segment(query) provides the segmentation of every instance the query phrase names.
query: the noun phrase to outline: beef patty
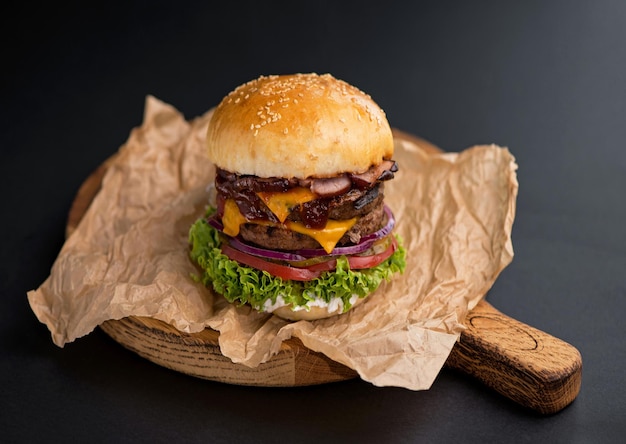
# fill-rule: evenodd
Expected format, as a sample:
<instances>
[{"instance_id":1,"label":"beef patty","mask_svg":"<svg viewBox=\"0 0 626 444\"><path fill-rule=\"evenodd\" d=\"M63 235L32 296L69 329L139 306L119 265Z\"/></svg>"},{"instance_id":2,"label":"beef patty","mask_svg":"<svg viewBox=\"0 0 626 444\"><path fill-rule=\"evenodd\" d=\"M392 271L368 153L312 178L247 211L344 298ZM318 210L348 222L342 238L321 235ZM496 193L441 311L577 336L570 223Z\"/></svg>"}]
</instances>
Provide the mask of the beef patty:
<instances>
[{"instance_id":1,"label":"beef patty","mask_svg":"<svg viewBox=\"0 0 626 444\"><path fill-rule=\"evenodd\" d=\"M291 250L321 248L319 243L309 236L278 227L256 224L245 224L240 227L240 236L247 241L263 247L278 250ZM356 216L360 218L353 226L339 241L338 245L342 245L358 243L362 237L380 229L384 221L384 206L382 192L377 197L363 208L355 209L353 203L338 206L337 208L342 208L341 212L352 214L338 220L349 219Z\"/></svg>"}]
</instances>

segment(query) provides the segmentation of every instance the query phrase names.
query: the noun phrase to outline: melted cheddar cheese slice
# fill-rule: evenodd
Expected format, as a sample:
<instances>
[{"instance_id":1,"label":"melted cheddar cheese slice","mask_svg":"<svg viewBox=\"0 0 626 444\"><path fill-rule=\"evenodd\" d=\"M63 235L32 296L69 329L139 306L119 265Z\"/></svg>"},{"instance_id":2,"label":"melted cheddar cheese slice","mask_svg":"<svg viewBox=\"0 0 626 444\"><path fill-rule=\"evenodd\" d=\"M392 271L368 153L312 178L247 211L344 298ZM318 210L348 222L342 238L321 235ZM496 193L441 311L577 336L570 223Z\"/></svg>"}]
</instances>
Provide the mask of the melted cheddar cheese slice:
<instances>
[{"instance_id":1,"label":"melted cheddar cheese slice","mask_svg":"<svg viewBox=\"0 0 626 444\"><path fill-rule=\"evenodd\" d=\"M285 226L291 230L311 237L317 241L327 253L330 253L335 247L337 243L343 236L356 222L358 218L352 218L352 219L340 221L336 220L328 220L326 226L322 229L312 229L305 227L302 223L290 221L285 222Z\"/></svg>"},{"instance_id":2,"label":"melted cheddar cheese slice","mask_svg":"<svg viewBox=\"0 0 626 444\"><path fill-rule=\"evenodd\" d=\"M256 193L259 197L274 214L281 223L286 220L292 208L298 205L314 200L317 196L307 188L300 187L296 187L283 192L262 192Z\"/></svg>"},{"instance_id":3,"label":"melted cheddar cheese slice","mask_svg":"<svg viewBox=\"0 0 626 444\"><path fill-rule=\"evenodd\" d=\"M227 199L224 206L224 213L222 219L222 223L224 227L223 232L228 235L233 237L238 235L240 230L240 225L246 223L256 223L264 225L281 227L309 236L317 241L328 254L335 248L337 243L346 232L351 229L358 219L356 218L341 221L335 220L328 220L326 226L321 229L313 229L305 227L301 222L287 221L277 224L266 221L248 221L240 212L234 199Z\"/></svg>"},{"instance_id":4,"label":"melted cheddar cheese slice","mask_svg":"<svg viewBox=\"0 0 626 444\"><path fill-rule=\"evenodd\" d=\"M224 227L223 232L229 236L234 237L239 234L241 224L247 223L247 219L242 215L236 203L233 199L226 199L224 206L224 211L222 219L222 223Z\"/></svg>"}]
</instances>

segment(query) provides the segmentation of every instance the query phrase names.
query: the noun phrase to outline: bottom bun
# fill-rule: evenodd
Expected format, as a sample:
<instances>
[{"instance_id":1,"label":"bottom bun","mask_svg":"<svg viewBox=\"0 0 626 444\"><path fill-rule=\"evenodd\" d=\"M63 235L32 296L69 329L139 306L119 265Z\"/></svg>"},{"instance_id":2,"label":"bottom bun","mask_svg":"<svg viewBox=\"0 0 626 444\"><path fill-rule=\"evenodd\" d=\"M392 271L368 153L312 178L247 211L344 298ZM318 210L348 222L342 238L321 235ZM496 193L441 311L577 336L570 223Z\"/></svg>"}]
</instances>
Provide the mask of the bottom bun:
<instances>
[{"instance_id":1,"label":"bottom bun","mask_svg":"<svg viewBox=\"0 0 626 444\"><path fill-rule=\"evenodd\" d=\"M344 313L342 304L331 304L322 307L316 306L311 307L308 309L304 308L297 310L293 310L291 305L281 306L272 311L273 314L283 319L291 321L307 320L308 321L327 318ZM363 302L367 297L357 298L348 311Z\"/></svg>"}]
</instances>

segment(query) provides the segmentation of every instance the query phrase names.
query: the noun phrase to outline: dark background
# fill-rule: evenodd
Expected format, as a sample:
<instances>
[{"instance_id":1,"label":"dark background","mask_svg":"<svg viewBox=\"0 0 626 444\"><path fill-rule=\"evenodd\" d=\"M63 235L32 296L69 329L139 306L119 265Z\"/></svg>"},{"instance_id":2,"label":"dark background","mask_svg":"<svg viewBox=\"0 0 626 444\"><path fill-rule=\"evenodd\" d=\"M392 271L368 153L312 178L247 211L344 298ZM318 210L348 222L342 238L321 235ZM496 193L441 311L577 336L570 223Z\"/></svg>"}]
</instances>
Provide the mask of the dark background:
<instances>
[{"instance_id":1,"label":"dark background","mask_svg":"<svg viewBox=\"0 0 626 444\"><path fill-rule=\"evenodd\" d=\"M0 439L4 442L137 442L497 442L604 443L620 441L626 431L624 318L626 306L626 2L616 1L538 1L288 2L125 2L123 7L78 7L5 2L2 20L0 187L2 193L0 291ZM519 196L513 238L516 255L488 295L488 300L504 313L573 344L583 354L583 386L576 401L557 415L542 416L518 406L466 376L444 369L429 391L414 392L398 388L377 388L359 380L298 389L266 389L231 386L188 377L155 365L122 348L99 330L60 349L53 345L47 328L38 322L27 303L26 292L42 284L62 244L68 209L81 182L125 141L133 127L141 123L145 96L150 94L177 107L189 119L204 113L237 85L260 75L311 71L331 73L371 94L386 112L392 126L417 134L451 152L489 142L508 146L518 161Z\"/></svg>"}]
</instances>

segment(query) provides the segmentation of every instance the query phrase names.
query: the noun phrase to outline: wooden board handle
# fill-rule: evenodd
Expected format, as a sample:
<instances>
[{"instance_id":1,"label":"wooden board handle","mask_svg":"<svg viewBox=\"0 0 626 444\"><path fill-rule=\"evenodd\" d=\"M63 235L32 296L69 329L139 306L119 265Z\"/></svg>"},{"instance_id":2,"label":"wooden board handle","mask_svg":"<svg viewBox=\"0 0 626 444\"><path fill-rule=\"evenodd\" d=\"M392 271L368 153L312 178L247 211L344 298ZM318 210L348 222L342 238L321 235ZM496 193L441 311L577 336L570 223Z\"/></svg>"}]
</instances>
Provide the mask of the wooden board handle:
<instances>
[{"instance_id":1,"label":"wooden board handle","mask_svg":"<svg viewBox=\"0 0 626 444\"><path fill-rule=\"evenodd\" d=\"M571 345L548 334L505 315L483 300L469 313L465 321L466 329L447 360L446 365L475 377L491 388L522 405L544 414L556 413L571 403L579 393L582 377L582 359L578 350Z\"/></svg>"}]
</instances>

